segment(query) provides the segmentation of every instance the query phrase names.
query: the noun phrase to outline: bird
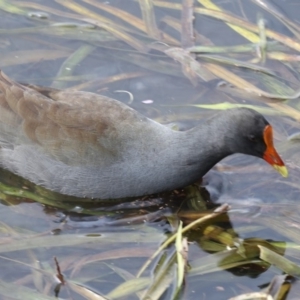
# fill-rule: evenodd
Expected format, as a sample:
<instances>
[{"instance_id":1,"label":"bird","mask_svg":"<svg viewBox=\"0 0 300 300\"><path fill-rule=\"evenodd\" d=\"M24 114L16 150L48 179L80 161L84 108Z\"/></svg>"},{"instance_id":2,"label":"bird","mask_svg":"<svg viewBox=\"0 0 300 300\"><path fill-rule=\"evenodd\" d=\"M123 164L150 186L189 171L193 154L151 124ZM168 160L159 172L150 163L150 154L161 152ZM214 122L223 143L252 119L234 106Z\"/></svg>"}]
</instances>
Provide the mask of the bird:
<instances>
[{"instance_id":1,"label":"bird","mask_svg":"<svg viewBox=\"0 0 300 300\"><path fill-rule=\"evenodd\" d=\"M287 168L274 147L272 127L260 113L248 108L234 108L220 112L202 124L184 131L176 131L145 116L121 102L95 93L68 89L64 90L21 84L11 79L0 70L0 167L8 170L38 185L62 194L80 197L103 199L113 199L143 196L182 188L198 181L216 164L224 158L235 153L240 153L261 158L271 165L284 177L288 176Z\"/></svg>"}]
</instances>

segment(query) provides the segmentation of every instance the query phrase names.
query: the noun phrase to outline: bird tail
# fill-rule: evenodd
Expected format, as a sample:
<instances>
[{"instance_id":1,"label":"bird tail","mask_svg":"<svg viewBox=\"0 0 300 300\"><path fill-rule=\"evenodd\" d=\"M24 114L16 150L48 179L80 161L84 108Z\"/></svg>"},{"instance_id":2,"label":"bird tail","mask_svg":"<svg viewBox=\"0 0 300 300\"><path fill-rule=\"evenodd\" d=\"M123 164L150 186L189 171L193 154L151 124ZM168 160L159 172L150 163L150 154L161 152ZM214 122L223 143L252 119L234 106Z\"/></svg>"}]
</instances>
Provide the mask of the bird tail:
<instances>
[{"instance_id":1,"label":"bird tail","mask_svg":"<svg viewBox=\"0 0 300 300\"><path fill-rule=\"evenodd\" d=\"M3 93L7 87L10 87L15 85L21 87L22 89L22 86L8 77L1 69L0 72L0 89Z\"/></svg>"},{"instance_id":2,"label":"bird tail","mask_svg":"<svg viewBox=\"0 0 300 300\"><path fill-rule=\"evenodd\" d=\"M1 69L0 72L0 81L3 82L7 83L8 84L9 83L9 79L4 73Z\"/></svg>"}]
</instances>

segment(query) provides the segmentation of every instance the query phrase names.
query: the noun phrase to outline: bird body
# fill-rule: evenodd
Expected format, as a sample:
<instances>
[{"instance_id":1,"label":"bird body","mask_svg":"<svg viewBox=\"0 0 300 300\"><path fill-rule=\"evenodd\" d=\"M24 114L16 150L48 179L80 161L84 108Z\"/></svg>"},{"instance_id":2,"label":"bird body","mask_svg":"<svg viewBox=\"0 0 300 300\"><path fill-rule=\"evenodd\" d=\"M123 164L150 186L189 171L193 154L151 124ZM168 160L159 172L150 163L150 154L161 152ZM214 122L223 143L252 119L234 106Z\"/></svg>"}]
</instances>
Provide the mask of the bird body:
<instances>
[{"instance_id":1,"label":"bird body","mask_svg":"<svg viewBox=\"0 0 300 300\"><path fill-rule=\"evenodd\" d=\"M218 162L225 157L234 153L242 153L263 157L267 150L274 150L277 161L268 162L278 167L282 174L287 174L283 163L274 148L271 134L271 145L266 145L264 131L270 125L260 114L252 110L243 108L230 110L220 113L206 123L186 131L175 131L146 117L119 101L92 93L67 90L65 91L18 84L0 72L0 166L9 170L39 185L64 194L92 198L111 199L145 195L180 188L192 183L199 179Z\"/></svg>"}]
</instances>

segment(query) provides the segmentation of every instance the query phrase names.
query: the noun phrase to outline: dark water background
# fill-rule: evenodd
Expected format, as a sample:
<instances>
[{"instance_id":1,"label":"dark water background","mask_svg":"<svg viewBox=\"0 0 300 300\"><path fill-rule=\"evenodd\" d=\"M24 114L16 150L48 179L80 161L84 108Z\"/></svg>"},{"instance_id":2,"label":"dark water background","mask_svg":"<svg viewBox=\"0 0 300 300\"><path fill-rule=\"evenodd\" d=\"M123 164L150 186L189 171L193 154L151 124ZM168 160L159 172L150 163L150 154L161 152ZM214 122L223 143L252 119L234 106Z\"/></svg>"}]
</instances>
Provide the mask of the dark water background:
<instances>
[{"instance_id":1,"label":"dark water background","mask_svg":"<svg viewBox=\"0 0 300 300\"><path fill-rule=\"evenodd\" d=\"M218 167L205 178L202 184L209 191L201 190L202 198L197 191L196 203L188 190L149 197L144 201L139 199L132 202L107 204L93 203L88 206L80 202L64 207L66 196L50 195L5 171L0 174L1 181L5 184L0 192L0 259L1 263L0 282L0 299L20 299L35 290L53 297L54 281L35 269L45 270L54 276L57 272L53 257L57 257L63 272L68 280L80 283L103 295L108 293L125 280L136 274L146 260L174 228L170 225L168 217L180 210L189 212L199 210L197 203L204 199L219 203L230 202L232 209L224 223L225 230L232 229L237 240L253 238L293 243L293 247L286 248L286 255L298 263L300 256L298 251L300 239L297 235L299 224L299 146L297 140L287 142L288 137L299 132L299 122L287 116L266 114L275 131L276 145L290 172L289 179L284 179L262 160L241 155L235 155L222 161ZM213 104L221 102L246 103L245 99L229 96L218 90L219 79L206 83L200 82L196 87L180 73L180 66L173 75L153 70L143 64L142 56L123 42L95 41L95 37L79 39L80 31L71 32L76 36L58 36L38 32L24 33L10 32L11 29L45 26L60 22L75 22L67 17L46 13L39 19L40 10L32 9L31 16L0 11L0 68L13 79L21 82L53 87L66 88L92 80L99 79L96 84L88 86L86 90L102 94L122 101L149 117L166 124L175 122L180 129L189 128L211 117L215 111L188 106L190 104ZM213 272L205 272L201 275L187 277L183 299L227 299L249 291L258 291L282 271L274 267L258 266L247 267ZM229 46L249 43L221 21L197 14L194 26L202 35L211 39L216 46ZM280 21L250 1L231 0L214 2L229 11L255 24L259 12L264 16L267 27L286 36L293 36ZM54 80L65 58L84 45L94 47L86 57L71 70L70 77ZM194 261L216 252L205 249L202 229L189 234L189 260ZM271 1L289 19L299 23L300 2L293 1ZM109 5L115 6L140 17L140 9L135 1L110 1ZM31 193L55 199L50 206L37 202L21 193L17 194L25 185ZM156 7L155 12L158 21L167 15L180 19L180 11ZM140 72L139 76L110 83L104 81L106 77ZM62 299L86 299L64 286L59 294ZM36 3L67 13L71 11L54 1L36 1ZM253 72L239 69L235 71L252 81L258 86L262 85ZM276 71L280 67L278 61L267 60L264 66ZM180 40L180 34L173 29L166 27L165 32ZM57 55L59 50L68 52L59 58L48 59L51 51ZM100 14L97 9L86 3L80 1L75 2ZM282 76L281 80L296 89L296 83ZM298 289L296 284L288 299L294 299ZM298 98L289 105L295 108L300 107ZM130 103L128 94L119 90L129 91L135 99ZM299 62L294 62L293 69L299 71ZM171 292L166 292L162 299L169 299ZM94 217L81 214L82 211L92 213ZM136 295L129 295L126 299L138 299ZM36 58L37 53L44 52L44 57ZM159 60L159 55L152 55L153 61ZM13 186L8 196L7 186ZM110 14L100 13L114 19ZM145 274L149 276L151 272L147 270ZM165 26L161 21L158 26Z\"/></svg>"}]
</instances>

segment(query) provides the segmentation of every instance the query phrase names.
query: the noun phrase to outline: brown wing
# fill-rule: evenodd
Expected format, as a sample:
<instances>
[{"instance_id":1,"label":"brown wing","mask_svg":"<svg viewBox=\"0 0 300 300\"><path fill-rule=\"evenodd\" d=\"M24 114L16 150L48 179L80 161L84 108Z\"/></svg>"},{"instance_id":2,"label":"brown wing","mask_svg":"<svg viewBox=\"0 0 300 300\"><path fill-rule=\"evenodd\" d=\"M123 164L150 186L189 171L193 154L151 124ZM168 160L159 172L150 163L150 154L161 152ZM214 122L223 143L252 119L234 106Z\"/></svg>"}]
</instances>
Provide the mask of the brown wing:
<instances>
[{"instance_id":1,"label":"brown wing","mask_svg":"<svg viewBox=\"0 0 300 300\"><path fill-rule=\"evenodd\" d=\"M134 122L144 118L135 111L120 102L103 96L85 92L51 90L47 88L43 94L41 88L34 90L34 86L26 87L13 81L0 71L0 103L1 109L0 120L4 126L0 129L0 138L4 128L14 128L15 143L35 143L43 151L66 163L74 165L79 164L93 164L106 165L117 159L122 159L122 145L135 135L131 129Z\"/></svg>"}]
</instances>

